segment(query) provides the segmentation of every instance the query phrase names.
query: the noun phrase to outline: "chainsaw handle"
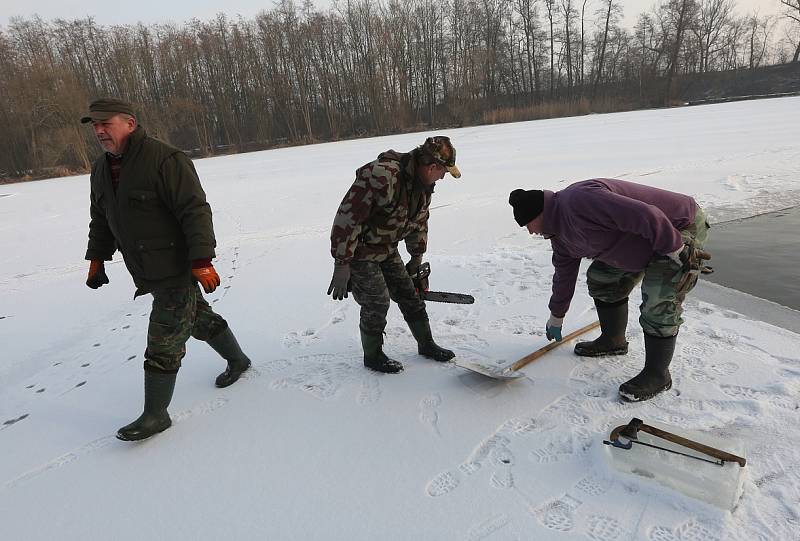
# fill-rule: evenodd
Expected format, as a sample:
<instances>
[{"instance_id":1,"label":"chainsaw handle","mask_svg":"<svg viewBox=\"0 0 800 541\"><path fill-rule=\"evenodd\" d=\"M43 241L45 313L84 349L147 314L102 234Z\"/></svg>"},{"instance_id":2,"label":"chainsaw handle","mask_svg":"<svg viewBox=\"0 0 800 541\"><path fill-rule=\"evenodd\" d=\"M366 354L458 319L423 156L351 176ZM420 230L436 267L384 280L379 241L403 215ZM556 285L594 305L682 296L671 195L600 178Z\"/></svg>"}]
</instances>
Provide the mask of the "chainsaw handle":
<instances>
[{"instance_id":1,"label":"chainsaw handle","mask_svg":"<svg viewBox=\"0 0 800 541\"><path fill-rule=\"evenodd\" d=\"M411 275L412 280L421 280L430 276L431 270L429 262L425 262L420 265L418 269L415 273Z\"/></svg>"},{"instance_id":2,"label":"chainsaw handle","mask_svg":"<svg viewBox=\"0 0 800 541\"><path fill-rule=\"evenodd\" d=\"M599 326L600 324L598 320L567 335L560 341L555 341L529 354L515 362L510 368L510 371L516 371L526 366L532 362L558 346L583 334Z\"/></svg>"}]
</instances>

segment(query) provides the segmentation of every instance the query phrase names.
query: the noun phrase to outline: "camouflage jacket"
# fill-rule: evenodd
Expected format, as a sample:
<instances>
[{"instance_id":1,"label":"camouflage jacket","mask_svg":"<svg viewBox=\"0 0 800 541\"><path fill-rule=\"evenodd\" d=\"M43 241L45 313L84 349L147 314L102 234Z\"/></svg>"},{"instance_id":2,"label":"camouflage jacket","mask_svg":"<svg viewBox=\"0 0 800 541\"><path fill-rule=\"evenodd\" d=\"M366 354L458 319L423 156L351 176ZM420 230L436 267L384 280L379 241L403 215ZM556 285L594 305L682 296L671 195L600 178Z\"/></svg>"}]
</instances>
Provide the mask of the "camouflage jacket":
<instances>
[{"instance_id":1,"label":"camouflage jacket","mask_svg":"<svg viewBox=\"0 0 800 541\"><path fill-rule=\"evenodd\" d=\"M422 255L426 252L429 210L433 190L425 186L415 178L416 163L413 153L403 154L390 150L380 154L376 160L365 165L356 171L356 179L344 197L335 217L331 233L331 253L338 264L348 264L352 261L382 261L397 250L398 243L404 239L409 255Z\"/></svg>"}]
</instances>

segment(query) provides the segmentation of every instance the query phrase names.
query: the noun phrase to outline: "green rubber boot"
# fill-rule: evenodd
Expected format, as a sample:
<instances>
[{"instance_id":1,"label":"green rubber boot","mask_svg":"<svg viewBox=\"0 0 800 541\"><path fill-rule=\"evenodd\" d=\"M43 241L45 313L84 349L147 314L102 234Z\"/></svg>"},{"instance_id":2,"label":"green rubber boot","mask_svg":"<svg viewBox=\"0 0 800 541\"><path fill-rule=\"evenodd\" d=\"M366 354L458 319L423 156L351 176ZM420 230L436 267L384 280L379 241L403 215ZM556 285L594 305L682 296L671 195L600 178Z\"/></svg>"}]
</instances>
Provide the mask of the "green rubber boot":
<instances>
[{"instance_id":1,"label":"green rubber boot","mask_svg":"<svg viewBox=\"0 0 800 541\"><path fill-rule=\"evenodd\" d=\"M412 320L407 320L410 329L418 344L418 353L437 362L447 362L456 356L453 351L438 346L433 339L428 318L419 318Z\"/></svg>"},{"instance_id":2,"label":"green rubber boot","mask_svg":"<svg viewBox=\"0 0 800 541\"><path fill-rule=\"evenodd\" d=\"M220 356L228 362L226 370L218 376L215 381L216 386L222 388L226 387L237 381L240 377L251 365L250 359L244 354L230 328L226 326L226 329L215 336L207 342Z\"/></svg>"},{"instance_id":3,"label":"green rubber boot","mask_svg":"<svg viewBox=\"0 0 800 541\"><path fill-rule=\"evenodd\" d=\"M362 345L364 353L364 366L372 370L384 373L397 373L403 371L403 364L389 358L382 352L383 338L383 334L371 334L366 332L362 329L360 329Z\"/></svg>"},{"instance_id":4,"label":"green rubber boot","mask_svg":"<svg viewBox=\"0 0 800 541\"><path fill-rule=\"evenodd\" d=\"M144 410L141 416L131 423L119 429L117 433L117 438L126 441L136 441L148 438L169 428L172 424L167 409L172 399L177 373L163 373L145 369L144 382L145 399L144 404Z\"/></svg>"}]
</instances>

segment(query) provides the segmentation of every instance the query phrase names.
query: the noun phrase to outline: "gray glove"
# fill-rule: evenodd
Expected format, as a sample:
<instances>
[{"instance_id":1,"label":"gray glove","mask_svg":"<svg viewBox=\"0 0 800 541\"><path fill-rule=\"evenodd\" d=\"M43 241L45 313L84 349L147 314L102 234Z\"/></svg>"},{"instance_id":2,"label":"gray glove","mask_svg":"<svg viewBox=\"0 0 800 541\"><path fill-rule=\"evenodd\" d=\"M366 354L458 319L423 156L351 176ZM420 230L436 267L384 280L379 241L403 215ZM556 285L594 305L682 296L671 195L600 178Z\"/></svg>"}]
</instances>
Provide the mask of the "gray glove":
<instances>
[{"instance_id":1,"label":"gray glove","mask_svg":"<svg viewBox=\"0 0 800 541\"><path fill-rule=\"evenodd\" d=\"M415 289L419 292L427 291L429 286L429 280L427 276L420 278L415 276L419 271L422 264L423 255L418 255L416 256L412 256L408 263L405 266L407 272L414 282Z\"/></svg>"},{"instance_id":2,"label":"gray glove","mask_svg":"<svg viewBox=\"0 0 800 541\"><path fill-rule=\"evenodd\" d=\"M348 285L350 277L350 267L346 264L343 265L335 264L333 276L327 292L328 295L332 294L333 299L337 300L341 300L348 297Z\"/></svg>"},{"instance_id":3,"label":"gray glove","mask_svg":"<svg viewBox=\"0 0 800 541\"><path fill-rule=\"evenodd\" d=\"M418 272L419 268L422 263L423 255L419 255L415 256L412 256L408 263L405 266L409 276L412 276Z\"/></svg>"}]
</instances>

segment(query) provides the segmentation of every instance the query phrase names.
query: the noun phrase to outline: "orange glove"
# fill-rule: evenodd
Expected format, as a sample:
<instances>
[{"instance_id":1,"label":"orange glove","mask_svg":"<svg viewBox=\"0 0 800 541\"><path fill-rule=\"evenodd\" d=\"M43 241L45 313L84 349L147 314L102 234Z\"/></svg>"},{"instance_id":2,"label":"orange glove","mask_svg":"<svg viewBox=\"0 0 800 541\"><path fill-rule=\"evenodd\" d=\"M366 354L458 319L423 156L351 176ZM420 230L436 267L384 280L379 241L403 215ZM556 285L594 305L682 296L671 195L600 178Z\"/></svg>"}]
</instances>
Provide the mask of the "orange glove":
<instances>
[{"instance_id":1,"label":"orange glove","mask_svg":"<svg viewBox=\"0 0 800 541\"><path fill-rule=\"evenodd\" d=\"M93 289L96 289L110 282L104 270L104 262L101 260L91 260L86 283L87 286Z\"/></svg>"},{"instance_id":2,"label":"orange glove","mask_svg":"<svg viewBox=\"0 0 800 541\"><path fill-rule=\"evenodd\" d=\"M221 281L219 276L210 261L206 266L192 268L192 274L196 280L200 283L206 293L211 293L220 285Z\"/></svg>"}]
</instances>

